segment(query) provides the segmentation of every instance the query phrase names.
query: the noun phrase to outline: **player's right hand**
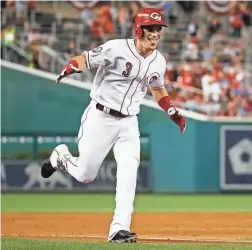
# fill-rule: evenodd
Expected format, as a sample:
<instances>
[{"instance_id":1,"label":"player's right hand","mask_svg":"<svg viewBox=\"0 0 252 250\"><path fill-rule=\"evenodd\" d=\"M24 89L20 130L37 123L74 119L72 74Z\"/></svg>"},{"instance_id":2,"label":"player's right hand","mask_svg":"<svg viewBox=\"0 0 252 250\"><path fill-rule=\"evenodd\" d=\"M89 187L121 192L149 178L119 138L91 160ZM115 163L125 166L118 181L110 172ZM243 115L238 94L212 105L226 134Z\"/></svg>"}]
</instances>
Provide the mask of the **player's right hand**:
<instances>
[{"instance_id":1,"label":"player's right hand","mask_svg":"<svg viewBox=\"0 0 252 250\"><path fill-rule=\"evenodd\" d=\"M80 73L83 72L79 69L78 68L77 62L74 60L70 60L69 63L68 63L62 67L60 75L57 78L56 83L57 83L63 78L69 75L76 73Z\"/></svg>"}]
</instances>

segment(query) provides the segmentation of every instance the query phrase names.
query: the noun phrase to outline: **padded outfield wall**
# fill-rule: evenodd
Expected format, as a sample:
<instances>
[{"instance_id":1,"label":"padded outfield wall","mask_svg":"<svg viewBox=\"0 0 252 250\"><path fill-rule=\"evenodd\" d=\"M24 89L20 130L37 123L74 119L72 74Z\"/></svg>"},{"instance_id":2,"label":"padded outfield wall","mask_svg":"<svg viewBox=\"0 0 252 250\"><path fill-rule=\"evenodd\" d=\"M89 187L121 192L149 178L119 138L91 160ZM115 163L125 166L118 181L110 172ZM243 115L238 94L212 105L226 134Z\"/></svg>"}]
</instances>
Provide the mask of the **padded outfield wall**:
<instances>
[{"instance_id":1,"label":"padded outfield wall","mask_svg":"<svg viewBox=\"0 0 252 250\"><path fill-rule=\"evenodd\" d=\"M203 115L198 115L188 111L182 111L187 118L187 129L184 134L180 134L177 127L168 119L164 112L157 107L151 100L144 100L139 117L139 123L143 144L143 151L149 155L143 159L139 179L140 191L171 192L219 192L223 190L252 190L252 118L236 119L229 118L225 119L217 118L212 120ZM2 62L1 74L2 78L1 104L2 108L2 139L23 136L31 139L30 148L35 156L38 145L34 140L38 136L66 137L76 136L79 128L81 116L90 99L89 94L91 83L83 83L70 79L66 79L60 84L55 83L55 75L6 62ZM23 173L33 159L28 160L27 163L3 159L1 166L4 166L5 178L3 183L6 191L13 187L20 188L17 183L15 187L15 168L23 165ZM94 189L101 190L108 184L110 190L114 189L115 183L112 179L105 180L104 186L99 181ZM57 185L51 190L75 190L75 183L71 181L71 185ZM2 152L6 152L11 149L8 143L2 143ZM38 184L30 185L30 190L39 190L43 188ZM70 141L70 148L76 149L75 141ZM28 178L24 176L24 183L20 184L27 187ZM47 147L51 148L50 142Z\"/></svg>"}]
</instances>

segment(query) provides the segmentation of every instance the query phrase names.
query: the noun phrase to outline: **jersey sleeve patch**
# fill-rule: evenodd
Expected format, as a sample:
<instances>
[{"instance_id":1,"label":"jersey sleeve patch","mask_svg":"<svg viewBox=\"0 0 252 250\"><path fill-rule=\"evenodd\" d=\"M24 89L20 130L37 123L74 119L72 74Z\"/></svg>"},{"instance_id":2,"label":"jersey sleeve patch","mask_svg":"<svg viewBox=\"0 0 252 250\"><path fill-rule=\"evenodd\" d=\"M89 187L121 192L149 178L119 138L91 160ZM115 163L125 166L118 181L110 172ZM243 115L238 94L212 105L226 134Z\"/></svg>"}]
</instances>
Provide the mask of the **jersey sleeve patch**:
<instances>
[{"instance_id":1,"label":"jersey sleeve patch","mask_svg":"<svg viewBox=\"0 0 252 250\"><path fill-rule=\"evenodd\" d=\"M162 76L159 76L161 75L157 72L155 72L151 74L148 78L148 85L152 88L159 88L163 86L164 85L164 81Z\"/></svg>"},{"instance_id":2,"label":"jersey sleeve patch","mask_svg":"<svg viewBox=\"0 0 252 250\"><path fill-rule=\"evenodd\" d=\"M109 41L89 51L84 52L86 56L87 65L89 69L96 68L100 67L99 66L104 64L105 60L109 59L108 58L108 55L112 48L111 49L111 44Z\"/></svg>"},{"instance_id":3,"label":"jersey sleeve patch","mask_svg":"<svg viewBox=\"0 0 252 250\"><path fill-rule=\"evenodd\" d=\"M100 54L103 48L104 47L99 46L101 47L98 47L92 50L92 55L90 56L94 57Z\"/></svg>"}]
</instances>

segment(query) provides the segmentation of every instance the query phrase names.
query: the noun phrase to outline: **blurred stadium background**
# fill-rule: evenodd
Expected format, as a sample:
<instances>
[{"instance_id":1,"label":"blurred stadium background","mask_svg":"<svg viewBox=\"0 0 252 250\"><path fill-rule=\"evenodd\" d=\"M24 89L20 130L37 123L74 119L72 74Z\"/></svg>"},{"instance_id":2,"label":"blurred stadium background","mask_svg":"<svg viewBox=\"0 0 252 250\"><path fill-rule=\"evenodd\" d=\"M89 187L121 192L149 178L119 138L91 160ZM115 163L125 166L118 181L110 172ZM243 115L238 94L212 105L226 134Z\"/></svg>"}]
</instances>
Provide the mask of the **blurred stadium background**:
<instances>
[{"instance_id":1,"label":"blurred stadium background","mask_svg":"<svg viewBox=\"0 0 252 250\"><path fill-rule=\"evenodd\" d=\"M180 135L175 127L168 120L164 113L158 109L148 92L139 116L142 148L137 188L139 192L187 192L191 193L206 192L217 193L231 191L252 191L252 1L134 1L97 1L1 1L1 73L2 79L1 104L2 108L1 161L1 183L2 191L9 192L67 192L114 192L116 181L116 166L112 154L108 155L95 181L87 185L81 185L68 176L58 173L54 179L44 180L40 177L41 162L50 155L52 149L59 143L66 143L77 155L76 138L82 113L89 101L89 92L95 72L87 71L70 77L60 86L54 84L59 69L69 59L87 49L91 49L110 39L132 37L132 26L136 12L143 7L155 7L163 9L169 28L165 30L159 49L167 58L167 69L165 77L166 86L176 105L179 107L188 120L188 127L185 135Z\"/></svg>"}]
</instances>

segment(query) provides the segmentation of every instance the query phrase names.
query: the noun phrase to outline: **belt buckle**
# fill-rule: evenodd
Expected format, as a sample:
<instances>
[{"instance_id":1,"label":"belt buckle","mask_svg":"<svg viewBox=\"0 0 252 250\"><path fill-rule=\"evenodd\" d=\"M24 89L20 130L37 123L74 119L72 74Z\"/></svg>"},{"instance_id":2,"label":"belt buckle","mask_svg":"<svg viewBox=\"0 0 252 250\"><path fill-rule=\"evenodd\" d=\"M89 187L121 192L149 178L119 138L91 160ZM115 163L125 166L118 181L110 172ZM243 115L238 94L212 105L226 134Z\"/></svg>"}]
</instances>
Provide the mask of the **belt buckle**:
<instances>
[{"instance_id":1,"label":"belt buckle","mask_svg":"<svg viewBox=\"0 0 252 250\"><path fill-rule=\"evenodd\" d=\"M110 109L104 106L103 111L104 113L109 114L110 114Z\"/></svg>"}]
</instances>

